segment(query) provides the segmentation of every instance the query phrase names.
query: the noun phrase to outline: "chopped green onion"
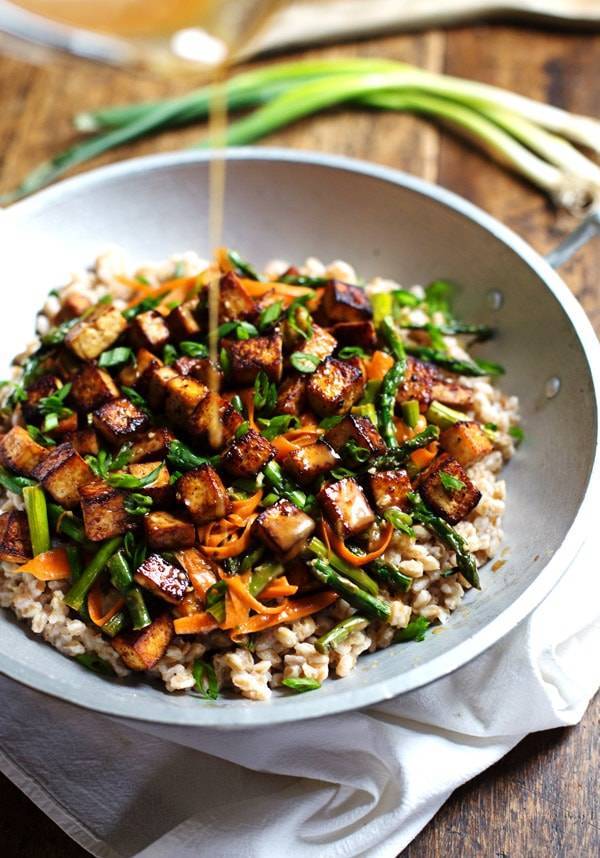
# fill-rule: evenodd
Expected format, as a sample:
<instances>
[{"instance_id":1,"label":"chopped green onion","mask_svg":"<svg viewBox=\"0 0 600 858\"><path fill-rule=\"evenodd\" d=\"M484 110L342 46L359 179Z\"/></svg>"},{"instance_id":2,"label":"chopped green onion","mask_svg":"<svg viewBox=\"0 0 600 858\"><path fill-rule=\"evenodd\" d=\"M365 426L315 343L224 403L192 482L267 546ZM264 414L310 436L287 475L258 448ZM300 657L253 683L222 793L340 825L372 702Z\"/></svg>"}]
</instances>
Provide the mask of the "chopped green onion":
<instances>
[{"instance_id":1,"label":"chopped green onion","mask_svg":"<svg viewBox=\"0 0 600 858\"><path fill-rule=\"evenodd\" d=\"M131 387L123 385L120 390L126 398L141 410L147 413L150 413L150 409L148 404L144 397Z\"/></svg>"},{"instance_id":2,"label":"chopped green onion","mask_svg":"<svg viewBox=\"0 0 600 858\"><path fill-rule=\"evenodd\" d=\"M342 359L349 359L353 357L365 357L366 353L364 349L360 347L356 346L344 346L338 353L338 357Z\"/></svg>"},{"instance_id":3,"label":"chopped green onion","mask_svg":"<svg viewBox=\"0 0 600 858\"><path fill-rule=\"evenodd\" d=\"M290 360L291 365L299 372L307 374L313 373L317 368L321 362L321 359L315 355L307 352L297 352L291 353Z\"/></svg>"},{"instance_id":4,"label":"chopped green onion","mask_svg":"<svg viewBox=\"0 0 600 858\"><path fill-rule=\"evenodd\" d=\"M383 513L385 520L392 524L395 529L407 535L412 538L415 534L412 525L412 517L408 514L395 507L391 507Z\"/></svg>"},{"instance_id":5,"label":"chopped green onion","mask_svg":"<svg viewBox=\"0 0 600 858\"><path fill-rule=\"evenodd\" d=\"M50 437L44 434L35 426L28 424L26 428L31 438L39 444L47 447L56 445L56 441Z\"/></svg>"},{"instance_id":6,"label":"chopped green onion","mask_svg":"<svg viewBox=\"0 0 600 858\"><path fill-rule=\"evenodd\" d=\"M523 442L525 438L525 434L523 429L519 426L511 426L508 430L508 434L519 444Z\"/></svg>"},{"instance_id":7,"label":"chopped green onion","mask_svg":"<svg viewBox=\"0 0 600 858\"><path fill-rule=\"evenodd\" d=\"M370 295L373 315L373 322L375 327L379 327L385 317L391 315L393 310L393 293L389 291L381 291Z\"/></svg>"},{"instance_id":8,"label":"chopped green onion","mask_svg":"<svg viewBox=\"0 0 600 858\"><path fill-rule=\"evenodd\" d=\"M143 516L150 512L154 502L150 496L134 492L127 495L124 501L124 507L126 512L131 515L138 516Z\"/></svg>"},{"instance_id":9,"label":"chopped green onion","mask_svg":"<svg viewBox=\"0 0 600 858\"><path fill-rule=\"evenodd\" d=\"M283 685L297 693L303 693L318 689L321 687L321 683L315 679L307 677L289 677L282 680L282 685Z\"/></svg>"},{"instance_id":10,"label":"chopped green onion","mask_svg":"<svg viewBox=\"0 0 600 858\"><path fill-rule=\"evenodd\" d=\"M261 430L261 434L270 441L276 437L288 431L293 428L297 428L301 425L299 420L295 415L283 414L269 418L258 418L258 424Z\"/></svg>"},{"instance_id":11,"label":"chopped green onion","mask_svg":"<svg viewBox=\"0 0 600 858\"><path fill-rule=\"evenodd\" d=\"M196 659L192 669L192 673L195 683L195 689L204 699L216 700L219 695L218 681L213 667L211 664L200 659Z\"/></svg>"},{"instance_id":12,"label":"chopped green onion","mask_svg":"<svg viewBox=\"0 0 600 858\"><path fill-rule=\"evenodd\" d=\"M394 642L404 642L413 641L420 642L424 640L426 632L430 625L430 621L425 618L420 616L408 624L406 628L398 630L394 637Z\"/></svg>"},{"instance_id":13,"label":"chopped green onion","mask_svg":"<svg viewBox=\"0 0 600 858\"><path fill-rule=\"evenodd\" d=\"M327 653L345 640L352 634L365 628L370 621L357 613L341 621L330 630L317 639L314 645L318 652L323 654Z\"/></svg>"},{"instance_id":14,"label":"chopped green onion","mask_svg":"<svg viewBox=\"0 0 600 858\"><path fill-rule=\"evenodd\" d=\"M238 427L235 432L235 439L238 440L248 433L250 430L250 423L247 421L243 421Z\"/></svg>"},{"instance_id":15,"label":"chopped green onion","mask_svg":"<svg viewBox=\"0 0 600 858\"><path fill-rule=\"evenodd\" d=\"M420 415L420 411L419 402L416 400L409 400L402 403L401 407L403 420L409 428L415 428L418 422Z\"/></svg>"},{"instance_id":16,"label":"chopped green onion","mask_svg":"<svg viewBox=\"0 0 600 858\"><path fill-rule=\"evenodd\" d=\"M118 347L104 352L99 356L98 364L100 367L107 368L131 362L134 358L134 354L131 348L125 347Z\"/></svg>"},{"instance_id":17,"label":"chopped green onion","mask_svg":"<svg viewBox=\"0 0 600 858\"><path fill-rule=\"evenodd\" d=\"M378 418L376 409L374 403L365 403L352 407L351 412L353 414L370 420L370 421L376 428L378 425Z\"/></svg>"},{"instance_id":18,"label":"chopped green onion","mask_svg":"<svg viewBox=\"0 0 600 858\"><path fill-rule=\"evenodd\" d=\"M34 556L48 551L51 546L48 517L48 513L45 495L43 489L39 486L28 486L23 488L23 499L28 522L32 548Z\"/></svg>"},{"instance_id":19,"label":"chopped green onion","mask_svg":"<svg viewBox=\"0 0 600 858\"><path fill-rule=\"evenodd\" d=\"M258 321L258 327L261 332L275 324L279 319L283 310L283 302L279 300L270 304L261 311Z\"/></svg>"},{"instance_id":20,"label":"chopped green onion","mask_svg":"<svg viewBox=\"0 0 600 858\"><path fill-rule=\"evenodd\" d=\"M183 341L179 343L179 349L184 355L195 358L203 358L208 356L208 350L206 345L192 341Z\"/></svg>"},{"instance_id":21,"label":"chopped green onion","mask_svg":"<svg viewBox=\"0 0 600 858\"><path fill-rule=\"evenodd\" d=\"M78 662L83 667L90 671L100 675L112 677L116 675L114 670L110 663L96 654L95 652L85 652L74 656L74 660Z\"/></svg>"},{"instance_id":22,"label":"chopped green onion","mask_svg":"<svg viewBox=\"0 0 600 858\"><path fill-rule=\"evenodd\" d=\"M22 494L24 488L37 485L36 481L28 478L11 474L7 470L0 466L0 484L7 490L16 494Z\"/></svg>"},{"instance_id":23,"label":"chopped green onion","mask_svg":"<svg viewBox=\"0 0 600 858\"><path fill-rule=\"evenodd\" d=\"M453 425L459 422L468 422L470 418L462 412L460 412L434 400L429 407L426 415L428 422L437 426L442 429L448 428Z\"/></svg>"},{"instance_id":24,"label":"chopped green onion","mask_svg":"<svg viewBox=\"0 0 600 858\"><path fill-rule=\"evenodd\" d=\"M262 279L252 265L248 262L242 259L240 255L234 250L227 250L227 256L229 261L237 273L243 277L257 281L261 281Z\"/></svg>"},{"instance_id":25,"label":"chopped green onion","mask_svg":"<svg viewBox=\"0 0 600 858\"><path fill-rule=\"evenodd\" d=\"M460 491L465 488L465 483L448 472L441 470L439 473L440 481L445 491L450 494L456 491Z\"/></svg>"},{"instance_id":26,"label":"chopped green onion","mask_svg":"<svg viewBox=\"0 0 600 858\"><path fill-rule=\"evenodd\" d=\"M167 343L163 349L163 360L164 364L168 366L173 364L177 359L178 355L177 350L172 344Z\"/></svg>"}]
</instances>

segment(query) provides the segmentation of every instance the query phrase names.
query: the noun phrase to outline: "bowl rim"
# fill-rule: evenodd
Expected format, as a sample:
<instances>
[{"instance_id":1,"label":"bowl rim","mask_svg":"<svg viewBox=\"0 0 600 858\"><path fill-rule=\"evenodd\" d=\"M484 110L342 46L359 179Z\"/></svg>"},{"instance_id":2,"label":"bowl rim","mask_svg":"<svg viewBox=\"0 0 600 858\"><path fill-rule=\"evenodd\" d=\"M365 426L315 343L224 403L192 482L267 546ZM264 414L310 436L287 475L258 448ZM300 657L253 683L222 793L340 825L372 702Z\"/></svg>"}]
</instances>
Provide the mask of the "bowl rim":
<instances>
[{"instance_id":1,"label":"bowl rim","mask_svg":"<svg viewBox=\"0 0 600 858\"><path fill-rule=\"evenodd\" d=\"M229 729L259 727L334 714L365 707L423 687L453 672L481 654L524 620L545 598L569 567L585 541L589 517L593 510L592 490L600 475L600 344L582 307L551 265L522 238L471 202L448 190L395 169L348 157L300 150L271 147L239 147L227 150L226 159L236 161L269 161L318 166L382 180L426 197L473 221L515 253L537 276L556 299L566 314L587 360L594 396L595 437L593 462L582 502L562 544L519 598L482 629L447 651L399 676L340 691L333 698L309 695L294 698L295 706L272 706L267 703L244 702L233 706L212 705L181 708L157 705L149 712L134 706L135 690L123 700L105 702L102 695L92 701L76 699L76 688L58 689L56 679L40 675L18 661L4 656L0 661L0 672L29 687L79 706L113 716L155 723ZM209 149L192 152L170 152L124 160L71 177L5 209L2 216L18 222L75 191L133 174L159 171L185 164L204 163L214 154Z\"/></svg>"}]
</instances>

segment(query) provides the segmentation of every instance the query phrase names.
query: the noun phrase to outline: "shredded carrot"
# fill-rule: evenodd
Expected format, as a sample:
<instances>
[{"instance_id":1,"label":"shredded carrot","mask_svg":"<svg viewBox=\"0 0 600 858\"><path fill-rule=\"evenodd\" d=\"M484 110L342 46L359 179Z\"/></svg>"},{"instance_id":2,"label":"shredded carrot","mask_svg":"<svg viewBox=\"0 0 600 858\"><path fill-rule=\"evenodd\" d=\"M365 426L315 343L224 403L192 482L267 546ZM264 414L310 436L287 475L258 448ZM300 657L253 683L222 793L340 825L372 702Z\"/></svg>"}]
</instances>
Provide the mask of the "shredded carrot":
<instances>
[{"instance_id":1,"label":"shredded carrot","mask_svg":"<svg viewBox=\"0 0 600 858\"><path fill-rule=\"evenodd\" d=\"M378 350L373 353L371 359L367 363L367 378L370 380L382 381L388 370L394 365L394 360L390 355L382 351Z\"/></svg>"},{"instance_id":2,"label":"shredded carrot","mask_svg":"<svg viewBox=\"0 0 600 858\"><path fill-rule=\"evenodd\" d=\"M331 546L336 554L350 565L360 567L368 564L383 554L389 545L394 531L393 524L387 523L383 530L379 543L375 549L364 555L356 555L346 547L344 540L337 535L326 521L322 520L322 526L326 544Z\"/></svg>"},{"instance_id":3,"label":"shredded carrot","mask_svg":"<svg viewBox=\"0 0 600 858\"><path fill-rule=\"evenodd\" d=\"M212 616L206 612L202 612L191 615L174 619L173 623L175 633L180 635L206 633L218 628L217 624Z\"/></svg>"},{"instance_id":4,"label":"shredded carrot","mask_svg":"<svg viewBox=\"0 0 600 858\"><path fill-rule=\"evenodd\" d=\"M313 425L306 425L295 429L291 429L282 435L287 440L299 446L306 446L313 443L323 434L323 430Z\"/></svg>"},{"instance_id":5,"label":"shredded carrot","mask_svg":"<svg viewBox=\"0 0 600 858\"><path fill-rule=\"evenodd\" d=\"M290 454L298 449L298 445L289 441L283 436L277 436L270 442L276 451L276 459L280 462Z\"/></svg>"},{"instance_id":6,"label":"shredded carrot","mask_svg":"<svg viewBox=\"0 0 600 858\"><path fill-rule=\"evenodd\" d=\"M401 444L405 441L410 439L414 434L411 428L398 417L394 416L393 420L394 422L396 438L399 444Z\"/></svg>"},{"instance_id":7,"label":"shredded carrot","mask_svg":"<svg viewBox=\"0 0 600 858\"><path fill-rule=\"evenodd\" d=\"M235 587L230 587L230 579L227 579L227 590L225 596L225 619L220 628L227 629L235 629L241 624L247 622L250 611L250 607L241 595L240 590ZM250 572L240 576L241 589L245 589L245 585L250 581Z\"/></svg>"},{"instance_id":8,"label":"shredded carrot","mask_svg":"<svg viewBox=\"0 0 600 858\"><path fill-rule=\"evenodd\" d=\"M286 603L277 615L257 614L238 626L235 632L231 636L234 641L242 635L254 633L283 623L292 622L318 612L333 603L338 597L337 593L330 591L322 591L322 592Z\"/></svg>"},{"instance_id":9,"label":"shredded carrot","mask_svg":"<svg viewBox=\"0 0 600 858\"><path fill-rule=\"evenodd\" d=\"M199 551L195 548L191 548L176 552L176 557L179 562L187 573L189 577L195 592L203 601L208 590L217 580L217 576L213 570L209 568L208 561L202 557Z\"/></svg>"},{"instance_id":10,"label":"shredded carrot","mask_svg":"<svg viewBox=\"0 0 600 858\"><path fill-rule=\"evenodd\" d=\"M246 580L249 580L249 576L242 576L238 575L227 579L228 590L234 592L241 601L251 609L258 613L266 615L278 614L283 609L281 605L273 607L267 607L255 598L250 592L246 584Z\"/></svg>"},{"instance_id":11,"label":"shredded carrot","mask_svg":"<svg viewBox=\"0 0 600 858\"><path fill-rule=\"evenodd\" d=\"M94 624L100 627L104 626L108 621L124 607L125 603L125 598L121 596L114 600L109 608L103 614L103 594L99 582L96 583L89 592L87 600L87 607L90 618Z\"/></svg>"},{"instance_id":12,"label":"shredded carrot","mask_svg":"<svg viewBox=\"0 0 600 858\"><path fill-rule=\"evenodd\" d=\"M284 598L295 595L298 590L298 586L289 583L286 576L281 576L273 580L260 594L261 601L266 601L280 598Z\"/></svg>"},{"instance_id":13,"label":"shredded carrot","mask_svg":"<svg viewBox=\"0 0 600 858\"><path fill-rule=\"evenodd\" d=\"M14 571L20 573L27 573L32 575L38 580L43 581L47 581L68 579L71 575L71 571L67 553L64 548L56 548L39 554L24 564Z\"/></svg>"},{"instance_id":14,"label":"shredded carrot","mask_svg":"<svg viewBox=\"0 0 600 858\"><path fill-rule=\"evenodd\" d=\"M245 278L240 278L240 282L247 294L251 297L261 297L272 291L279 297L293 299L308 294L313 294L315 290L311 288L292 285L275 281L260 282Z\"/></svg>"},{"instance_id":15,"label":"shredded carrot","mask_svg":"<svg viewBox=\"0 0 600 858\"><path fill-rule=\"evenodd\" d=\"M232 513L239 516L244 519L255 511L262 499L263 493L263 489L258 489L258 491L252 496L242 500L233 501L232 506Z\"/></svg>"},{"instance_id":16,"label":"shredded carrot","mask_svg":"<svg viewBox=\"0 0 600 858\"><path fill-rule=\"evenodd\" d=\"M184 290L183 297L185 298L190 290L196 285L197 279L194 275L194 277L178 278L172 280L166 281L159 286L154 288L145 286L145 290L142 294L138 293L127 305L128 308L134 307L142 300L146 298L158 298L167 295L175 290L182 288Z\"/></svg>"},{"instance_id":17,"label":"shredded carrot","mask_svg":"<svg viewBox=\"0 0 600 858\"><path fill-rule=\"evenodd\" d=\"M416 467L421 470L428 466L435 458L437 454L439 446L435 441L426 447L415 450L410 456L411 460Z\"/></svg>"},{"instance_id":18,"label":"shredded carrot","mask_svg":"<svg viewBox=\"0 0 600 858\"><path fill-rule=\"evenodd\" d=\"M222 559L225 558L237 556L248 548L251 540L251 528L257 516L256 514L252 514L247 521L243 531L239 536L232 539L219 545L206 544L201 546L202 551L211 557Z\"/></svg>"}]
</instances>

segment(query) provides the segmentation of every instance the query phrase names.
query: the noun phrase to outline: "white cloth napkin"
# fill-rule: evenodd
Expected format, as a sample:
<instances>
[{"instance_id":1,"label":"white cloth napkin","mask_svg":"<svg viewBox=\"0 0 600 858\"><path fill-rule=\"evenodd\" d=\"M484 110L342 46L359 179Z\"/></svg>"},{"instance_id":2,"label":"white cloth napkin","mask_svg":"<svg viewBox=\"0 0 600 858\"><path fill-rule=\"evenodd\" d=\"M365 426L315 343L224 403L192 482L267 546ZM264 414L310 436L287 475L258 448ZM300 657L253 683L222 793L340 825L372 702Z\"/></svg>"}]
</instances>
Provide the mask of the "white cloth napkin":
<instances>
[{"instance_id":1,"label":"white cloth napkin","mask_svg":"<svg viewBox=\"0 0 600 858\"><path fill-rule=\"evenodd\" d=\"M196 858L207 855L265 858L285 854L300 858L354 857L393 858L413 839L455 789L502 757L529 732L577 723L600 682L600 580L596 547L593 539L582 551L551 594L532 616L502 641L462 669L428 687L359 712L249 732L232 732L157 726L106 717L53 700L0 676L0 769L85 849L102 858Z\"/></svg>"}]
</instances>

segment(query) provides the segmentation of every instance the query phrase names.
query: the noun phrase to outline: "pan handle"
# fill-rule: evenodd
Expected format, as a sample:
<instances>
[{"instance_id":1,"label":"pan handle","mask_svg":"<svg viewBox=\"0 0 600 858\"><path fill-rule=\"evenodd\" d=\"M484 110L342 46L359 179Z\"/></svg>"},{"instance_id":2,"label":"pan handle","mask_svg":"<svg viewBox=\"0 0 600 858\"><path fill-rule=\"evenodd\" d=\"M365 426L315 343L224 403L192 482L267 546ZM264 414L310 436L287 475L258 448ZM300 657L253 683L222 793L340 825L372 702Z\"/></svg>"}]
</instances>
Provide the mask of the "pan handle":
<instances>
[{"instance_id":1,"label":"pan handle","mask_svg":"<svg viewBox=\"0 0 600 858\"><path fill-rule=\"evenodd\" d=\"M558 246L545 256L546 261L554 268L558 268L565 264L575 253L581 247L594 237L600 234L600 208L595 208Z\"/></svg>"}]
</instances>

